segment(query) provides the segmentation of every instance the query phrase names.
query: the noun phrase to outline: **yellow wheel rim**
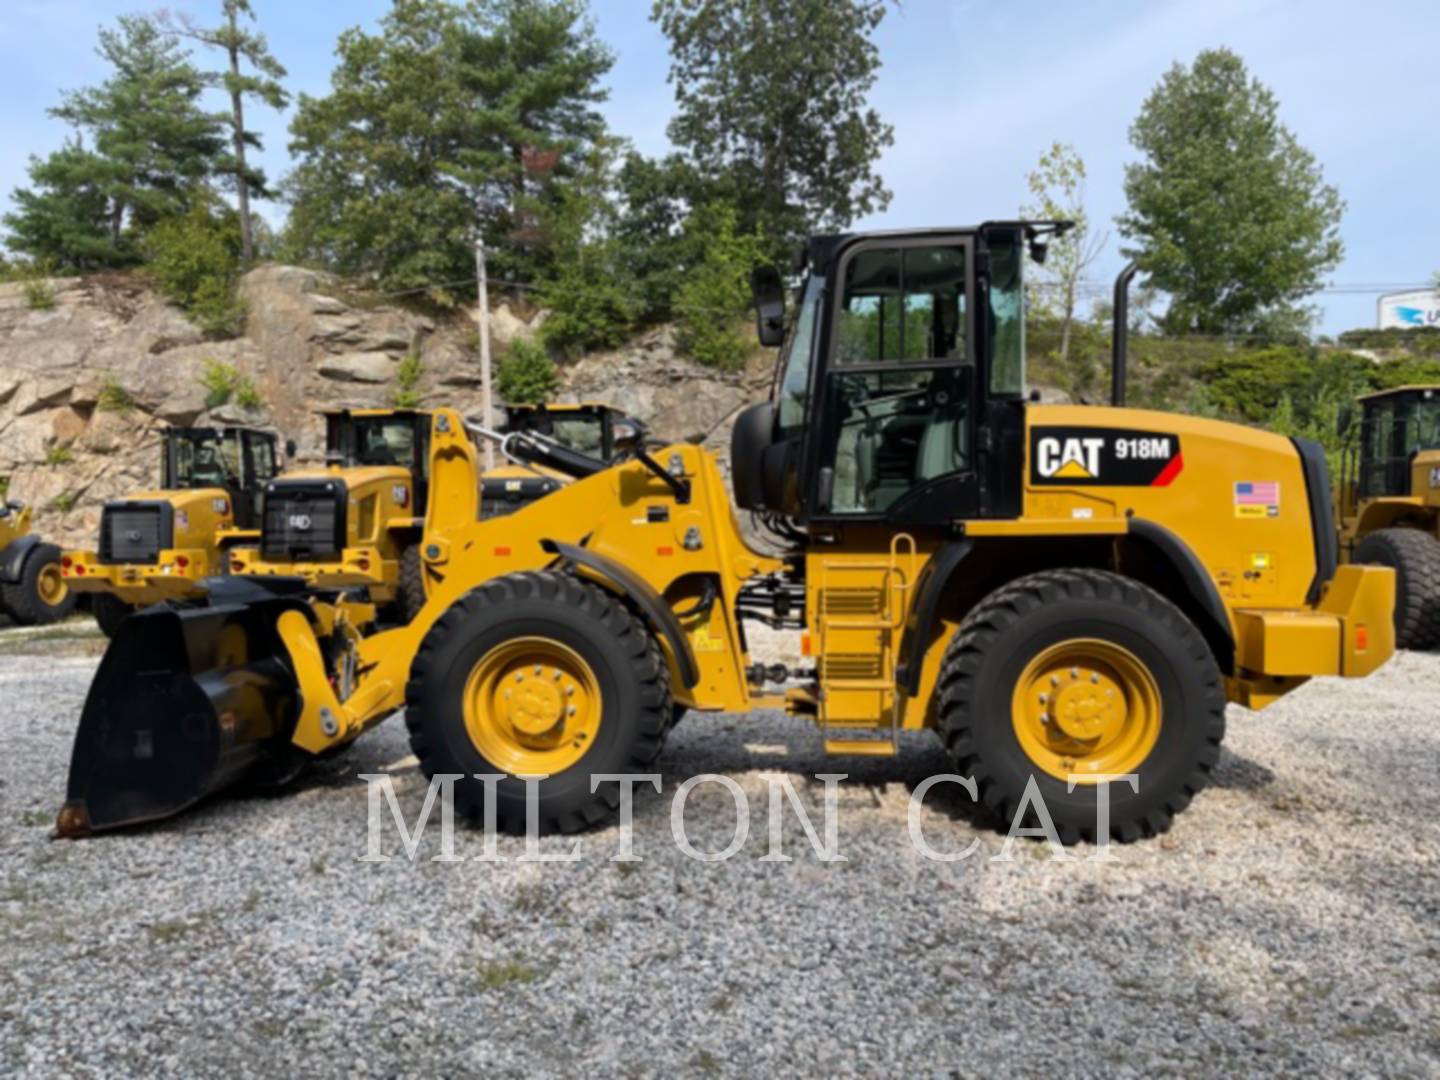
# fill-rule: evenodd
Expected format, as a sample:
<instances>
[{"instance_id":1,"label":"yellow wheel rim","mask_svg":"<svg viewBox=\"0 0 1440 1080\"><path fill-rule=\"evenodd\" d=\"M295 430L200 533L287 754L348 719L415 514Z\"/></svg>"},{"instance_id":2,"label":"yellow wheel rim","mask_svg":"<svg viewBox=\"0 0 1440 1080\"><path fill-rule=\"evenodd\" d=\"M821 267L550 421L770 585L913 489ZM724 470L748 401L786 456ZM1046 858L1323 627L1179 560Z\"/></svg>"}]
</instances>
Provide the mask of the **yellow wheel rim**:
<instances>
[{"instance_id":1,"label":"yellow wheel rim","mask_svg":"<svg viewBox=\"0 0 1440 1080\"><path fill-rule=\"evenodd\" d=\"M38 578L37 589L41 601L51 607L57 606L64 602L68 594L68 585L64 579L60 566L55 563L49 563L41 568Z\"/></svg>"},{"instance_id":2,"label":"yellow wheel rim","mask_svg":"<svg viewBox=\"0 0 1440 1080\"><path fill-rule=\"evenodd\" d=\"M570 647L548 638L522 637L494 647L479 660L468 678L463 695L463 713L466 730L477 751L495 767L511 774L553 775L574 766L593 744L602 720L602 700L598 680L587 662Z\"/></svg>"},{"instance_id":3,"label":"yellow wheel rim","mask_svg":"<svg viewBox=\"0 0 1440 1080\"><path fill-rule=\"evenodd\" d=\"M1016 684L1012 704L1012 721L1020 746L1035 765L1055 778L1093 784L1099 776L1135 773L1154 749L1161 729L1162 711L1159 688L1149 669L1130 651L1112 642L1094 639L1070 639L1045 648L1028 663Z\"/></svg>"}]
</instances>

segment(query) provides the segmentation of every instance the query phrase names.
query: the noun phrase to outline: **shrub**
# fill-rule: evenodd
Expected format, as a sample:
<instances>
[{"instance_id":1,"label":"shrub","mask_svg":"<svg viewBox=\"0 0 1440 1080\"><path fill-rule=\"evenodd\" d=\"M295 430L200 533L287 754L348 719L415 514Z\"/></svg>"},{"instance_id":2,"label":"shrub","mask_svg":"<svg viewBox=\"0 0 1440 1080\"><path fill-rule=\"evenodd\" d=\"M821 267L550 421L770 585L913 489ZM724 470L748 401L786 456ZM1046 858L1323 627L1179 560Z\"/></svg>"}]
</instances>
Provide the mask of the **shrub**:
<instances>
[{"instance_id":1,"label":"shrub","mask_svg":"<svg viewBox=\"0 0 1440 1080\"><path fill-rule=\"evenodd\" d=\"M697 209L686 221L686 232L699 238L704 248L700 262L685 279L674 304L679 321L678 345L700 363L723 370L736 370L743 367L749 349L741 329L743 316L750 302L750 274L761 258L761 239L754 235L736 235L736 214L732 207L721 205Z\"/></svg>"},{"instance_id":2,"label":"shrub","mask_svg":"<svg viewBox=\"0 0 1440 1080\"><path fill-rule=\"evenodd\" d=\"M46 466L57 466L71 463L74 459L73 453L68 447L57 444L47 449L45 460Z\"/></svg>"},{"instance_id":3,"label":"shrub","mask_svg":"<svg viewBox=\"0 0 1440 1080\"><path fill-rule=\"evenodd\" d=\"M541 344L519 338L510 344L507 354L500 364L497 376L497 388L500 398L508 404L542 404L561 386L559 371Z\"/></svg>"},{"instance_id":4,"label":"shrub","mask_svg":"<svg viewBox=\"0 0 1440 1080\"><path fill-rule=\"evenodd\" d=\"M410 353L402 359L397 367L396 380L396 389L394 395L394 403L397 408L416 408L420 403L418 386L423 370L423 361L418 354Z\"/></svg>"},{"instance_id":5,"label":"shrub","mask_svg":"<svg viewBox=\"0 0 1440 1080\"><path fill-rule=\"evenodd\" d=\"M636 312L628 291L617 278L613 268L599 250L587 248L576 261L563 263L554 278L543 286L537 299L549 312L540 332L545 343L565 355L572 356L589 350L613 348L623 343L634 320Z\"/></svg>"},{"instance_id":6,"label":"shrub","mask_svg":"<svg viewBox=\"0 0 1440 1080\"><path fill-rule=\"evenodd\" d=\"M185 216L161 221L148 232L144 241L146 259L161 291L193 317L201 328L213 336L234 336L244 318L244 305L235 297L234 287L239 271L238 229L228 209L216 216L207 205L199 203Z\"/></svg>"},{"instance_id":7,"label":"shrub","mask_svg":"<svg viewBox=\"0 0 1440 1080\"><path fill-rule=\"evenodd\" d=\"M242 377L233 365L212 359L206 361L199 379L200 384L206 392L204 402L207 409L218 408L229 402L236 391Z\"/></svg>"},{"instance_id":8,"label":"shrub","mask_svg":"<svg viewBox=\"0 0 1440 1080\"><path fill-rule=\"evenodd\" d=\"M70 491L66 491L55 497L49 505L49 508L62 513L67 513L78 503L78 494Z\"/></svg>"},{"instance_id":9,"label":"shrub","mask_svg":"<svg viewBox=\"0 0 1440 1080\"><path fill-rule=\"evenodd\" d=\"M234 402L242 408L251 411L258 411L264 408L264 399L251 379L243 376L237 376L234 387Z\"/></svg>"},{"instance_id":10,"label":"shrub","mask_svg":"<svg viewBox=\"0 0 1440 1080\"><path fill-rule=\"evenodd\" d=\"M115 378L107 378L98 393L97 397L96 406L100 411L124 414L128 412L134 404L131 395Z\"/></svg>"},{"instance_id":11,"label":"shrub","mask_svg":"<svg viewBox=\"0 0 1440 1080\"><path fill-rule=\"evenodd\" d=\"M23 287L23 293L26 305L30 310L40 311L51 310L55 307L55 296L54 291L47 280L37 279L25 283Z\"/></svg>"}]
</instances>

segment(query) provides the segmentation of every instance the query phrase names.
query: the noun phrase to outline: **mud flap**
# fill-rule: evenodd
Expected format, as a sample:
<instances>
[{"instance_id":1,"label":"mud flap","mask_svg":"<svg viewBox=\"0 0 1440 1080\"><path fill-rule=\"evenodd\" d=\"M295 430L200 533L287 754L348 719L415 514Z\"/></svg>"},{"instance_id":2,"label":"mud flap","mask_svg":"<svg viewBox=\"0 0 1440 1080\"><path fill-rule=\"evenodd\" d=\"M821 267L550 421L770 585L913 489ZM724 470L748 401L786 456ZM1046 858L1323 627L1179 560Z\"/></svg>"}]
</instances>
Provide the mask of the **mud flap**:
<instances>
[{"instance_id":1,"label":"mud flap","mask_svg":"<svg viewBox=\"0 0 1440 1080\"><path fill-rule=\"evenodd\" d=\"M208 795L268 769L292 752L290 741L299 713L299 690L276 625L284 610L307 610L300 600L271 596L261 600L200 606L161 604L126 618L101 661L83 710L72 753L66 801L56 825L60 836L74 836L171 817Z\"/></svg>"}]
</instances>

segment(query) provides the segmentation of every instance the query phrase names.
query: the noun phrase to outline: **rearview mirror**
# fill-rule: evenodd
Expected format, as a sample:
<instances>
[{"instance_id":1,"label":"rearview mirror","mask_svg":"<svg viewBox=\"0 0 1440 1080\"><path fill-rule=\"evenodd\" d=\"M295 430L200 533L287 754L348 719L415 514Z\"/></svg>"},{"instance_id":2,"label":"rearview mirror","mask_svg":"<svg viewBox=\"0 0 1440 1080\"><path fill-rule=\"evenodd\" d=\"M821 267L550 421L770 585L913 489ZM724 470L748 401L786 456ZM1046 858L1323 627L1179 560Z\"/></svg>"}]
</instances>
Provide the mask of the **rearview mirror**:
<instances>
[{"instance_id":1,"label":"rearview mirror","mask_svg":"<svg viewBox=\"0 0 1440 1080\"><path fill-rule=\"evenodd\" d=\"M767 347L778 347L783 343L785 331L785 299L783 283L778 271L772 266L764 266L754 269L751 277L752 291L757 317L757 335L761 345Z\"/></svg>"},{"instance_id":2,"label":"rearview mirror","mask_svg":"<svg viewBox=\"0 0 1440 1080\"><path fill-rule=\"evenodd\" d=\"M613 432L613 441L616 449L627 449L639 442L642 436L643 428L640 422L630 417L619 417L614 421Z\"/></svg>"}]
</instances>

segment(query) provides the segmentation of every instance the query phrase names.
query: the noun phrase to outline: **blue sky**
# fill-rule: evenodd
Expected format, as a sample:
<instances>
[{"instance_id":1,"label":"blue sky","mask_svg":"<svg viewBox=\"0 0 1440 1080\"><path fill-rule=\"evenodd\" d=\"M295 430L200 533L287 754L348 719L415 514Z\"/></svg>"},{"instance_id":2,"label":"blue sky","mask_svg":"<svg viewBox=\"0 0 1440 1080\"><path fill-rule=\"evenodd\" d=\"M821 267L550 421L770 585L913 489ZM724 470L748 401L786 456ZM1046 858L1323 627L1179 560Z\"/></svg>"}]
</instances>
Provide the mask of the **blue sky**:
<instances>
[{"instance_id":1,"label":"blue sky","mask_svg":"<svg viewBox=\"0 0 1440 1080\"><path fill-rule=\"evenodd\" d=\"M1126 132L1141 102L1167 67L1220 44L1236 50L1280 98L1283 120L1316 155L1348 204L1343 227L1347 258L1333 274L1335 287L1423 284L1440 268L1440 221L1434 198L1440 173L1440 15L1433 3L1254 0L1071 3L1010 0L907 0L886 18L877 39L884 64L872 101L896 130L896 142L880 165L895 198L887 211L859 225L883 227L964 223L1012 215L1025 198L1024 177L1046 145L1057 139L1075 144L1089 165L1088 203L1094 220L1107 223L1123 206L1123 165L1132 156ZM96 29L121 13L151 9L141 0L0 0L0 205L25 178L27 157L59 146L66 131L44 114L64 90L92 83L104 74L93 50ZM649 0L591 0L600 35L617 54L607 111L613 128L646 153L662 152L672 103L664 38L648 20ZM290 88L318 95L327 88L335 38L348 25L375 25L389 1L252 0L274 52L291 71ZM1345 291L1316 296L1326 332L1374 324L1375 295ZM273 176L284 171L287 117L262 110L253 118L268 142L262 162ZM209 21L219 5L213 0L171 0L169 6ZM1114 235L1092 275L1109 279L1122 264Z\"/></svg>"}]
</instances>

